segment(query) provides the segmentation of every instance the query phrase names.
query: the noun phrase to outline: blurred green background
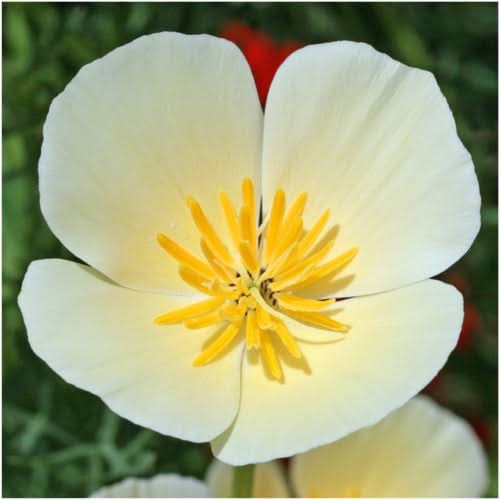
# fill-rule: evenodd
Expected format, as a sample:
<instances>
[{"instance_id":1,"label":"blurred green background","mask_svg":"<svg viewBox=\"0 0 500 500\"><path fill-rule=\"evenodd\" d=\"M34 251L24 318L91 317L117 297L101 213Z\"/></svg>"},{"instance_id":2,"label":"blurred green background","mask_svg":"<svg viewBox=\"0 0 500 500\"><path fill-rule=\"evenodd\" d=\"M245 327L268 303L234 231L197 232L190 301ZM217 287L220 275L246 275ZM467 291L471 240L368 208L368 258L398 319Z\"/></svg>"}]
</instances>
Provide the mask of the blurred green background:
<instances>
[{"instance_id":1,"label":"blurred green background","mask_svg":"<svg viewBox=\"0 0 500 500\"><path fill-rule=\"evenodd\" d=\"M454 112L460 136L473 157L482 190L482 229L470 252L442 278L459 285L473 314L461 349L454 352L444 370L428 389L433 397L471 421L487 448L492 475L488 496L497 496L497 79L497 5L493 3L456 4L252 3L185 4L177 3L51 4L3 3L3 415L3 497L86 496L101 486L130 475L145 476L168 471L202 477L211 458L209 448L161 436L114 416L99 399L64 382L31 352L16 300L27 265L34 259L57 257L75 259L53 236L40 214L37 181L37 165L42 138L42 126L50 103L82 66L142 34L165 30L219 34L228 21L239 20L270 35L276 42L295 41L304 44L344 39L363 41L405 63L433 71Z\"/></svg>"}]
</instances>

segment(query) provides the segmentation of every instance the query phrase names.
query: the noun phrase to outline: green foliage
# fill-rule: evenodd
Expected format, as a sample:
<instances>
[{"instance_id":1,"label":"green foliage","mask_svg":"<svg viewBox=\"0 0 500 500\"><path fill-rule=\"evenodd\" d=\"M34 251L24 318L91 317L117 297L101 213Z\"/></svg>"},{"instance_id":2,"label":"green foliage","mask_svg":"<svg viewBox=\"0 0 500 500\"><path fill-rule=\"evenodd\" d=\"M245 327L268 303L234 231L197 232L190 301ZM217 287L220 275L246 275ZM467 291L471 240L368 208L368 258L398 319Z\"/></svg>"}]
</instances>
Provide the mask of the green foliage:
<instances>
[{"instance_id":1,"label":"green foliage","mask_svg":"<svg viewBox=\"0 0 500 500\"><path fill-rule=\"evenodd\" d=\"M492 439L490 450L492 478L489 494L495 497L497 490L496 466L497 372L496 324L497 320L497 119L497 5L482 3L436 4L216 3L115 3L75 4L11 3L3 5L4 64L3 69L3 340L4 398L3 495L13 497L86 496L100 486L130 475L146 476L169 471L202 477L211 458L209 448L160 436L123 420L111 413L99 399L64 382L31 352L25 330L16 302L24 273L31 260L50 257L73 258L49 230L40 212L37 173L43 124L50 103L82 66L140 35L164 30L217 34L226 20L240 19L278 39L313 43L343 39L364 41L410 65L433 70L453 110L461 137L473 157L481 185L483 226L472 250L453 268L468 280L471 290L468 300L481 312L482 324L470 351L453 353L444 375L446 390L437 396L445 404L466 417L479 417L486 422Z\"/></svg>"}]
</instances>

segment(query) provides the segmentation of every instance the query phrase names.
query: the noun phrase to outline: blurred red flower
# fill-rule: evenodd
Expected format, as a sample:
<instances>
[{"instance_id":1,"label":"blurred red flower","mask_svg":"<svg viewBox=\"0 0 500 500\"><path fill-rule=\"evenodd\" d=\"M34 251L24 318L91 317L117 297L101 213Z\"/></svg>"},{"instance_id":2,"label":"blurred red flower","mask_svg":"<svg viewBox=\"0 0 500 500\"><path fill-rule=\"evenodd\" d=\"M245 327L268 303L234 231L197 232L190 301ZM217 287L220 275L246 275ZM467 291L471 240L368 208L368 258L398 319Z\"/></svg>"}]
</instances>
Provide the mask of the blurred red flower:
<instances>
[{"instance_id":1,"label":"blurred red flower","mask_svg":"<svg viewBox=\"0 0 500 500\"><path fill-rule=\"evenodd\" d=\"M492 434L491 429L486 420L480 417L473 417L469 418L469 422L486 449L490 449L492 442Z\"/></svg>"},{"instance_id":2,"label":"blurred red flower","mask_svg":"<svg viewBox=\"0 0 500 500\"><path fill-rule=\"evenodd\" d=\"M482 320L479 311L471 304L466 302L464 305L464 318L461 333L457 345L457 349L464 352L470 349L472 342L474 334L478 331L481 326Z\"/></svg>"},{"instance_id":3,"label":"blurred red flower","mask_svg":"<svg viewBox=\"0 0 500 500\"><path fill-rule=\"evenodd\" d=\"M249 64L253 74L262 106L264 107L271 82L277 69L286 58L293 52L303 46L303 44L293 41L278 43L265 33L251 28L244 23L237 21L230 21L223 26L220 33L221 36L233 42L241 49Z\"/></svg>"},{"instance_id":4,"label":"blurred red flower","mask_svg":"<svg viewBox=\"0 0 500 500\"><path fill-rule=\"evenodd\" d=\"M480 329L482 322L481 316L477 308L468 300L471 292L470 285L464 277L457 273L453 273L446 276L446 281L453 285L461 292L464 297L464 318L461 333L457 345L457 351L467 352L471 347L474 334Z\"/></svg>"}]
</instances>

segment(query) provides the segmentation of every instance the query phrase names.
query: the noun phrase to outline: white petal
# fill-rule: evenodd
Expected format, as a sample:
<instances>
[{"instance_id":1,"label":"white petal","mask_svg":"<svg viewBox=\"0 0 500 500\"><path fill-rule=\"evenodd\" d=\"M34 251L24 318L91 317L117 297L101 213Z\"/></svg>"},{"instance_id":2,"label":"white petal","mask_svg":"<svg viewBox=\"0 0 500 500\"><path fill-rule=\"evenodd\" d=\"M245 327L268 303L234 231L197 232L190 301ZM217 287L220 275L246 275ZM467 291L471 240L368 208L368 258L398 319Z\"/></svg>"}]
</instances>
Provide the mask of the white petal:
<instances>
[{"instance_id":1,"label":"white petal","mask_svg":"<svg viewBox=\"0 0 500 500\"><path fill-rule=\"evenodd\" d=\"M210 497L209 490L206 484L192 477L183 477L176 474L161 474L149 479L144 479L128 478L120 482L96 491L91 497L108 498L195 498L205 498Z\"/></svg>"},{"instance_id":2,"label":"white petal","mask_svg":"<svg viewBox=\"0 0 500 500\"><path fill-rule=\"evenodd\" d=\"M338 303L344 309L334 317L352 327L343 340L331 343L299 343L308 366L301 366L281 352L284 359L284 384L267 379L261 363L245 362L243 367L240 409L236 420L228 430L212 442L213 451L220 460L235 465L265 461L298 453L336 440L358 429L376 422L420 391L435 375L443 365L457 341L463 316L463 299L455 288L437 281L429 280L394 291L360 298L349 299Z\"/></svg>"},{"instance_id":3,"label":"white petal","mask_svg":"<svg viewBox=\"0 0 500 500\"><path fill-rule=\"evenodd\" d=\"M200 297L180 297L138 292L120 287L108 281L92 269L75 263L55 259L32 262L26 274L19 299L31 347L48 365L68 382L100 396L113 411L133 422L161 433L197 442L210 440L229 426L237 411L239 398L241 347L237 346L218 360L204 367L194 368L191 363L213 331L188 331L181 326L161 326L153 324L153 318L162 313L195 301Z\"/></svg>"},{"instance_id":4,"label":"white petal","mask_svg":"<svg viewBox=\"0 0 500 500\"><path fill-rule=\"evenodd\" d=\"M186 206L186 198L191 195L198 199L218 230L223 217L218 205L218 190L225 190L234 197L239 196L241 182L245 176L253 177L260 191L258 176L261 152L262 113L251 73L241 52L231 42L205 35L188 36L176 33L159 33L139 38L84 67L52 103L44 128L44 139L39 167L42 211L52 230L70 251L118 283L137 289L177 291L187 287L176 274L177 265L156 243L156 232L164 232L193 252L199 252L199 235Z\"/></svg>"},{"instance_id":5,"label":"white petal","mask_svg":"<svg viewBox=\"0 0 500 500\"><path fill-rule=\"evenodd\" d=\"M417 397L376 425L352 434L341 440L293 458L291 464L291 477L297 494L301 497L343 497L350 491L364 497L477 497L484 493L487 483L487 466L485 454L476 435L466 422L425 397Z\"/></svg>"},{"instance_id":6,"label":"white petal","mask_svg":"<svg viewBox=\"0 0 500 500\"><path fill-rule=\"evenodd\" d=\"M256 464L252 494L253 498L281 498L290 496L281 464L275 460L270 462ZM232 498L232 485L234 468L227 464L214 459L207 472L206 481L214 497L223 498Z\"/></svg>"},{"instance_id":7,"label":"white petal","mask_svg":"<svg viewBox=\"0 0 500 500\"><path fill-rule=\"evenodd\" d=\"M360 252L338 277L356 276L337 295L347 297L392 289L430 277L443 271L463 255L474 240L480 225L480 199L478 185L471 158L457 136L454 120L448 105L431 73L407 67L363 44L350 42L337 42L306 47L292 54L279 69L272 84L266 107L264 131L263 180L264 213L268 211L275 189L282 187L290 200L303 190L309 193L305 214L308 226L327 208L331 209L332 222L341 226L333 253L357 246Z\"/></svg>"}]
</instances>

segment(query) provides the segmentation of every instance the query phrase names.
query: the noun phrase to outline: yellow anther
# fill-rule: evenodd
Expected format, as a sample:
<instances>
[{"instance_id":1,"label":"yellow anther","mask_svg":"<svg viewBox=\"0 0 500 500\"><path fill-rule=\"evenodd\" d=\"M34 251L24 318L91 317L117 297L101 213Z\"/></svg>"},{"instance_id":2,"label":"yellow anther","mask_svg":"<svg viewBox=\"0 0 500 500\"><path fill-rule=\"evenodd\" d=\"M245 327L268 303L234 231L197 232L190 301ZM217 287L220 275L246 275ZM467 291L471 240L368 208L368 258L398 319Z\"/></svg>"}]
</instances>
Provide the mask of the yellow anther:
<instances>
[{"instance_id":1,"label":"yellow anther","mask_svg":"<svg viewBox=\"0 0 500 500\"><path fill-rule=\"evenodd\" d=\"M243 262L245 266L252 274L252 275L256 275L259 269L258 262L254 252L253 253L248 242L249 241L242 241L239 246L239 251Z\"/></svg>"},{"instance_id":2,"label":"yellow anther","mask_svg":"<svg viewBox=\"0 0 500 500\"><path fill-rule=\"evenodd\" d=\"M256 308L257 304L256 300L251 296L244 296L239 299L239 302L249 309L253 309L254 310Z\"/></svg>"},{"instance_id":3,"label":"yellow anther","mask_svg":"<svg viewBox=\"0 0 500 500\"><path fill-rule=\"evenodd\" d=\"M246 295L250 292L249 291L247 283L245 279L239 279L237 282L237 287L241 294Z\"/></svg>"},{"instance_id":4,"label":"yellow anther","mask_svg":"<svg viewBox=\"0 0 500 500\"><path fill-rule=\"evenodd\" d=\"M297 258L299 258L307 253L307 252L312 246L315 242L325 226L329 218L330 212L328 208L321 216L313 226L305 235L299 244Z\"/></svg>"},{"instance_id":5,"label":"yellow anther","mask_svg":"<svg viewBox=\"0 0 500 500\"><path fill-rule=\"evenodd\" d=\"M240 227L242 239L248 243L249 248L253 255L256 261L257 255L257 248L256 229L255 222L252 222L252 218L250 214L250 210L248 206L244 205L241 209L239 218L240 222Z\"/></svg>"},{"instance_id":6,"label":"yellow anther","mask_svg":"<svg viewBox=\"0 0 500 500\"><path fill-rule=\"evenodd\" d=\"M261 350L263 359L267 369L270 375L274 378L280 381L282 380L282 371L280 363L275 351L272 341L269 334L265 329L260 332L261 338Z\"/></svg>"},{"instance_id":7,"label":"yellow anther","mask_svg":"<svg viewBox=\"0 0 500 500\"><path fill-rule=\"evenodd\" d=\"M236 322L228 325L218 337L204 349L200 355L192 362L193 366L201 366L210 362L225 350L237 335L241 326L241 322Z\"/></svg>"},{"instance_id":8,"label":"yellow anther","mask_svg":"<svg viewBox=\"0 0 500 500\"><path fill-rule=\"evenodd\" d=\"M179 323L191 318L211 312L222 304L226 300L225 297L218 296L211 298L162 314L155 318L155 323L163 325Z\"/></svg>"},{"instance_id":9,"label":"yellow anther","mask_svg":"<svg viewBox=\"0 0 500 500\"><path fill-rule=\"evenodd\" d=\"M284 226L282 233L278 238L272 255L271 260L278 258L292 245L298 241L302 233L303 227L303 223L302 218L297 217L294 221L287 226Z\"/></svg>"},{"instance_id":10,"label":"yellow anther","mask_svg":"<svg viewBox=\"0 0 500 500\"><path fill-rule=\"evenodd\" d=\"M284 227L286 227L291 224L292 224L295 219L302 216L303 212L307 199L307 193L302 192L297 198L292 205L288 211L284 220Z\"/></svg>"},{"instance_id":11,"label":"yellow anther","mask_svg":"<svg viewBox=\"0 0 500 500\"><path fill-rule=\"evenodd\" d=\"M278 259L271 265L275 266L272 272L271 276L277 276L286 270L290 269L293 265L297 263L298 243L298 242L289 247L289 249L284 252L279 259Z\"/></svg>"},{"instance_id":12,"label":"yellow anther","mask_svg":"<svg viewBox=\"0 0 500 500\"><path fill-rule=\"evenodd\" d=\"M344 333L348 331L349 327L344 324L334 320L328 316L324 314L319 313L315 312L311 312L293 311L289 310L288 315L300 321L307 323L330 330Z\"/></svg>"},{"instance_id":13,"label":"yellow anther","mask_svg":"<svg viewBox=\"0 0 500 500\"><path fill-rule=\"evenodd\" d=\"M178 270L179 274L184 281L190 286L207 295L213 295L210 285L206 284L211 282L205 278L192 269L188 267L184 266L180 266Z\"/></svg>"},{"instance_id":14,"label":"yellow anther","mask_svg":"<svg viewBox=\"0 0 500 500\"><path fill-rule=\"evenodd\" d=\"M175 259L180 263L196 271L204 277L211 280L215 275L214 271L205 263L193 255L162 233L157 233L157 242Z\"/></svg>"},{"instance_id":15,"label":"yellow anther","mask_svg":"<svg viewBox=\"0 0 500 500\"><path fill-rule=\"evenodd\" d=\"M210 223L198 202L191 197L188 197L188 205L191 211L192 217L198 229L215 255L227 265L233 265L233 259L225 245L221 241Z\"/></svg>"},{"instance_id":16,"label":"yellow anther","mask_svg":"<svg viewBox=\"0 0 500 500\"><path fill-rule=\"evenodd\" d=\"M283 190L279 189L276 193L274 197L269 223L266 236L266 242L263 255L264 263L267 264L274 250L274 246L282 223L285 209L285 194Z\"/></svg>"},{"instance_id":17,"label":"yellow anther","mask_svg":"<svg viewBox=\"0 0 500 500\"><path fill-rule=\"evenodd\" d=\"M264 330L265 329L272 329L273 327L273 323L272 319L270 315L264 307L257 303L256 308L256 313L257 323L260 329Z\"/></svg>"},{"instance_id":18,"label":"yellow anther","mask_svg":"<svg viewBox=\"0 0 500 500\"><path fill-rule=\"evenodd\" d=\"M270 259L273 260L277 258L294 242L300 238L302 231L302 222L301 217L307 198L307 193L301 193L297 198L288 211L281 226L282 230L276 241L274 249L270 255Z\"/></svg>"},{"instance_id":19,"label":"yellow anther","mask_svg":"<svg viewBox=\"0 0 500 500\"><path fill-rule=\"evenodd\" d=\"M255 232L257 228L256 219L256 208L254 188L252 181L248 178L245 178L242 184L243 205L248 207L249 211L249 215L250 223Z\"/></svg>"},{"instance_id":20,"label":"yellow anther","mask_svg":"<svg viewBox=\"0 0 500 500\"><path fill-rule=\"evenodd\" d=\"M358 247L353 247L339 256L338 256L315 270L314 275L321 278L337 270L343 266L348 263L357 255L358 251Z\"/></svg>"},{"instance_id":21,"label":"yellow anther","mask_svg":"<svg viewBox=\"0 0 500 500\"><path fill-rule=\"evenodd\" d=\"M302 278L294 283L289 283L279 289L289 291L304 288L335 272L348 263L355 257L358 251L357 247L354 247L323 265L309 270L306 274L300 277Z\"/></svg>"},{"instance_id":22,"label":"yellow anther","mask_svg":"<svg viewBox=\"0 0 500 500\"><path fill-rule=\"evenodd\" d=\"M218 323L222 320L219 310L206 314L205 315L190 319L184 321L184 325L189 329L199 329L208 327L214 325Z\"/></svg>"},{"instance_id":23,"label":"yellow anther","mask_svg":"<svg viewBox=\"0 0 500 500\"><path fill-rule=\"evenodd\" d=\"M211 295L223 296L229 300L236 300L240 294L236 288L225 283L220 283L222 282L216 280L210 283L210 287Z\"/></svg>"},{"instance_id":24,"label":"yellow anther","mask_svg":"<svg viewBox=\"0 0 500 500\"><path fill-rule=\"evenodd\" d=\"M246 323L246 345L248 349L256 349L260 347L260 330L257 324L256 315L255 310L248 310L247 314Z\"/></svg>"},{"instance_id":25,"label":"yellow anther","mask_svg":"<svg viewBox=\"0 0 500 500\"><path fill-rule=\"evenodd\" d=\"M231 270L218 260L205 240L201 238L200 245L202 250L207 260L217 276L224 282L228 283L232 283L235 279L235 275L234 270Z\"/></svg>"},{"instance_id":26,"label":"yellow anther","mask_svg":"<svg viewBox=\"0 0 500 500\"><path fill-rule=\"evenodd\" d=\"M297 243L290 246L279 258L270 263L265 272L261 276L261 281L275 276L283 269L285 269L285 264L287 260L289 260L290 256L296 251Z\"/></svg>"},{"instance_id":27,"label":"yellow anther","mask_svg":"<svg viewBox=\"0 0 500 500\"><path fill-rule=\"evenodd\" d=\"M233 205L230 200L228 196L224 191L219 194L219 200L222 208L232 241L235 249L238 249L239 243L241 239L240 227L237 215Z\"/></svg>"},{"instance_id":28,"label":"yellow anther","mask_svg":"<svg viewBox=\"0 0 500 500\"><path fill-rule=\"evenodd\" d=\"M236 321L241 320L247 309L246 305L240 302L239 304L231 303L227 303L222 306L220 310L220 314L222 318L231 321Z\"/></svg>"},{"instance_id":29,"label":"yellow anther","mask_svg":"<svg viewBox=\"0 0 500 500\"><path fill-rule=\"evenodd\" d=\"M302 357L302 354L299 347L294 338L286 326L283 321L275 317L274 320L274 330L277 335L285 347L292 356L298 359Z\"/></svg>"},{"instance_id":30,"label":"yellow anther","mask_svg":"<svg viewBox=\"0 0 500 500\"><path fill-rule=\"evenodd\" d=\"M333 298L325 300L319 300L304 298L292 295L284 294L277 294L276 296L279 305L284 308L288 310L297 311L301 311L310 312L321 311L325 309L335 302L335 299Z\"/></svg>"},{"instance_id":31,"label":"yellow anther","mask_svg":"<svg viewBox=\"0 0 500 500\"><path fill-rule=\"evenodd\" d=\"M307 258L297 263L277 276L277 280L272 287L273 290L279 290L283 283L287 283L300 276L303 270L307 268L310 268L320 262L329 252L333 246L333 242L328 242L316 252Z\"/></svg>"}]
</instances>

